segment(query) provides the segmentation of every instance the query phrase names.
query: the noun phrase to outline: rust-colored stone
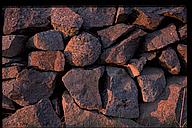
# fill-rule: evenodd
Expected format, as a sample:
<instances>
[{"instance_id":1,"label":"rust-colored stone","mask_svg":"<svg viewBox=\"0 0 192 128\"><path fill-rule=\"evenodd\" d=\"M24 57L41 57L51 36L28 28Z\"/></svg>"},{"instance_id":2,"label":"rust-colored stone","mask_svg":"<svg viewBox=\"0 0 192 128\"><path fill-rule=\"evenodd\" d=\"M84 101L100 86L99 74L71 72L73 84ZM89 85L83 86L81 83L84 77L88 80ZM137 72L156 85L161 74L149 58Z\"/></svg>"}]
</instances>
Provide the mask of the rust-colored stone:
<instances>
[{"instance_id":1,"label":"rust-colored stone","mask_svg":"<svg viewBox=\"0 0 192 128\"><path fill-rule=\"evenodd\" d=\"M187 45L182 44L178 44L177 46L177 50L179 54L178 54L180 58L181 58L183 63L184 63L186 70L187 68Z\"/></svg>"},{"instance_id":2,"label":"rust-colored stone","mask_svg":"<svg viewBox=\"0 0 192 128\"><path fill-rule=\"evenodd\" d=\"M22 68L19 66L12 66L8 67L3 67L2 70L2 79L7 79L16 78L16 77L21 70Z\"/></svg>"}]
</instances>

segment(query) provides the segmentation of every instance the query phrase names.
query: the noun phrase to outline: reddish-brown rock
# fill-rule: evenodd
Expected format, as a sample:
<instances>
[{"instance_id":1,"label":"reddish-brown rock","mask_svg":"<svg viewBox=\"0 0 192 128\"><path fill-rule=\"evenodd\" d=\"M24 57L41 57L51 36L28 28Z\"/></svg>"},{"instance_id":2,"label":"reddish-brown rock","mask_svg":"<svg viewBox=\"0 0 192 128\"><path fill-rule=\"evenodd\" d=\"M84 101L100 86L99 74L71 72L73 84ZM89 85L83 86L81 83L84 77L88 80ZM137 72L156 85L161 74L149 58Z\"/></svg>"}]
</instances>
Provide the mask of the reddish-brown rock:
<instances>
[{"instance_id":1,"label":"reddish-brown rock","mask_svg":"<svg viewBox=\"0 0 192 128\"><path fill-rule=\"evenodd\" d=\"M61 127L61 122L59 118L55 113L49 100L47 99L43 99L36 103L37 104L27 106L22 108L18 110L12 115L4 119L3 120L3 127L6 128L18 127L22 128L37 127L52 127L57 128Z\"/></svg>"},{"instance_id":2,"label":"reddish-brown rock","mask_svg":"<svg viewBox=\"0 0 192 128\"><path fill-rule=\"evenodd\" d=\"M61 33L60 32L51 30L52 31L46 31L35 34L34 36L30 38L27 44L27 47L29 48L33 47L31 48L36 48L42 50L49 50L51 51L64 50L64 44Z\"/></svg>"},{"instance_id":3,"label":"reddish-brown rock","mask_svg":"<svg viewBox=\"0 0 192 128\"><path fill-rule=\"evenodd\" d=\"M73 10L81 16L83 20L83 27L87 29L94 27L100 27L112 25L115 17L116 9L115 7L72 7L74 8L70 8Z\"/></svg>"},{"instance_id":4,"label":"reddish-brown rock","mask_svg":"<svg viewBox=\"0 0 192 128\"><path fill-rule=\"evenodd\" d=\"M101 110L102 113L109 116L119 117L126 118L135 118L139 117L138 95L138 91L134 80L130 77L124 69L115 67L106 67L108 83L107 84L107 103L105 108Z\"/></svg>"},{"instance_id":5,"label":"reddish-brown rock","mask_svg":"<svg viewBox=\"0 0 192 128\"><path fill-rule=\"evenodd\" d=\"M21 70L23 68L19 66L11 66L9 67L3 67L2 70L2 79L7 79L16 78L16 77Z\"/></svg>"},{"instance_id":6,"label":"reddish-brown rock","mask_svg":"<svg viewBox=\"0 0 192 128\"><path fill-rule=\"evenodd\" d=\"M67 61L72 65L77 66L84 66L93 64L98 58L101 52L101 45L98 39L92 35L88 33L84 32L80 34L71 38L66 47L64 51L65 56Z\"/></svg>"},{"instance_id":7,"label":"reddish-brown rock","mask_svg":"<svg viewBox=\"0 0 192 128\"><path fill-rule=\"evenodd\" d=\"M2 36L2 56L7 57L12 57L16 56L21 55L24 50L24 47L27 40L27 37L22 35L9 35L5 36Z\"/></svg>"},{"instance_id":8,"label":"reddish-brown rock","mask_svg":"<svg viewBox=\"0 0 192 128\"><path fill-rule=\"evenodd\" d=\"M170 78L168 78L167 83L166 89L163 94L159 97L159 99L152 103L142 103L140 106L140 108L141 114L137 121L138 123L149 127L149 126L158 127L169 126L174 127L179 125L177 124L175 124L176 118L176 109L178 104L179 98L180 93L183 87L187 86L187 77L181 76L174 76Z\"/></svg>"},{"instance_id":9,"label":"reddish-brown rock","mask_svg":"<svg viewBox=\"0 0 192 128\"><path fill-rule=\"evenodd\" d=\"M117 24L113 26L111 26L105 29L103 29L97 32L98 34L101 38L102 44L104 48L106 48L113 44L119 37L126 34L135 28L133 25L128 25L121 23L122 24Z\"/></svg>"},{"instance_id":10,"label":"reddish-brown rock","mask_svg":"<svg viewBox=\"0 0 192 128\"><path fill-rule=\"evenodd\" d=\"M140 29L137 30L127 38L125 39L121 42L112 47L107 49L102 53L101 57L101 61L104 63L109 63L122 65L126 64L126 62L130 60L133 56L138 47L140 38L139 37L143 36L147 33Z\"/></svg>"},{"instance_id":11,"label":"reddish-brown rock","mask_svg":"<svg viewBox=\"0 0 192 128\"><path fill-rule=\"evenodd\" d=\"M116 17L115 23L127 23L127 22L129 19L129 15L132 14L133 9L134 8L130 7L120 6L122 7L118 7Z\"/></svg>"},{"instance_id":12,"label":"reddish-brown rock","mask_svg":"<svg viewBox=\"0 0 192 128\"><path fill-rule=\"evenodd\" d=\"M160 54L159 60L162 66L168 70L168 72L174 75L179 74L181 66L180 67L180 63L177 55L175 51L171 48L167 48L166 50L162 51L161 56Z\"/></svg>"},{"instance_id":13,"label":"reddish-brown rock","mask_svg":"<svg viewBox=\"0 0 192 128\"><path fill-rule=\"evenodd\" d=\"M64 33L64 35L69 36L73 36L77 34L83 23L83 21L82 17L69 8L68 7L64 7L60 8L56 7L58 8L52 8L51 13L51 24L53 25L54 29L60 31Z\"/></svg>"},{"instance_id":14,"label":"reddish-brown rock","mask_svg":"<svg viewBox=\"0 0 192 128\"><path fill-rule=\"evenodd\" d=\"M7 8L5 9L4 18L4 23L3 30L4 34L8 34L15 33L25 34L26 30L36 32L43 28L43 29L47 29L47 28L50 23L49 19L48 18L50 15L50 9L48 8L34 8L26 7L24 8Z\"/></svg>"},{"instance_id":15,"label":"reddish-brown rock","mask_svg":"<svg viewBox=\"0 0 192 128\"><path fill-rule=\"evenodd\" d=\"M4 109L15 110L15 107L12 100L7 97L3 95L2 96L2 108Z\"/></svg>"},{"instance_id":16,"label":"reddish-brown rock","mask_svg":"<svg viewBox=\"0 0 192 128\"><path fill-rule=\"evenodd\" d=\"M164 72L162 69L158 68L150 67L146 67L146 69L145 67L141 73L141 75L137 77L137 80L139 85L141 89L142 97L144 102L154 102L160 95L164 90L164 89L166 85L166 81L165 77Z\"/></svg>"},{"instance_id":17,"label":"reddish-brown rock","mask_svg":"<svg viewBox=\"0 0 192 128\"><path fill-rule=\"evenodd\" d=\"M182 44L178 44L177 47L178 54L180 58L181 58L184 63L186 70L187 68L187 45Z\"/></svg>"},{"instance_id":18,"label":"reddish-brown rock","mask_svg":"<svg viewBox=\"0 0 192 128\"><path fill-rule=\"evenodd\" d=\"M49 71L64 71L65 61L64 54L62 52L58 51L33 51L35 52L31 52L28 57L28 66L32 66L42 70Z\"/></svg>"},{"instance_id":19,"label":"reddish-brown rock","mask_svg":"<svg viewBox=\"0 0 192 128\"><path fill-rule=\"evenodd\" d=\"M100 109L102 105L100 96L99 91L99 80L101 76L102 76L104 71L104 67L99 67L91 70L85 70L80 68L74 69L73 69L68 72L63 76L62 80L65 86L68 90L70 94L78 105L82 108L85 108L90 110L93 109Z\"/></svg>"},{"instance_id":20,"label":"reddish-brown rock","mask_svg":"<svg viewBox=\"0 0 192 128\"><path fill-rule=\"evenodd\" d=\"M185 25L180 28L179 29L179 33L181 40L183 40L187 38L187 24Z\"/></svg>"},{"instance_id":21,"label":"reddish-brown rock","mask_svg":"<svg viewBox=\"0 0 192 128\"><path fill-rule=\"evenodd\" d=\"M43 98L48 98L53 92L54 87L55 83L56 73L54 72L40 72L33 69L24 69L17 75L16 79L5 81L2 82L2 88L3 94L20 105L23 106L36 103L38 101Z\"/></svg>"},{"instance_id":22,"label":"reddish-brown rock","mask_svg":"<svg viewBox=\"0 0 192 128\"><path fill-rule=\"evenodd\" d=\"M150 33L145 36L144 49L146 51L158 50L159 49L164 47L168 45L177 42L175 41L179 41L179 38L176 30L176 26L172 24L171 24L166 27L160 30L156 31L152 33Z\"/></svg>"},{"instance_id":23,"label":"reddish-brown rock","mask_svg":"<svg viewBox=\"0 0 192 128\"><path fill-rule=\"evenodd\" d=\"M129 119L115 118L109 118L101 114L96 113L98 112L84 110L79 108L74 101L70 95L66 92L65 91L62 97L62 102L65 120L66 127L102 127L140 127L142 126L133 121Z\"/></svg>"}]
</instances>

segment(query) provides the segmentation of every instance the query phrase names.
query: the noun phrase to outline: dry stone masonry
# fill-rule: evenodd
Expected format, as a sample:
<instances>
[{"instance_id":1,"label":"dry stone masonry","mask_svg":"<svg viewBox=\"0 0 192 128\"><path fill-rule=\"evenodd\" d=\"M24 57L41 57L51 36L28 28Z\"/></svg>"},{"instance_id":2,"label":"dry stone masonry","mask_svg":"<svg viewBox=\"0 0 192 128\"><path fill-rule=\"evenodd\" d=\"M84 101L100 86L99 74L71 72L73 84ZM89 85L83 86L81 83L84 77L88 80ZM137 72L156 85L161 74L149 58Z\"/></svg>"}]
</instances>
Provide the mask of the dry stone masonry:
<instances>
[{"instance_id":1,"label":"dry stone masonry","mask_svg":"<svg viewBox=\"0 0 192 128\"><path fill-rule=\"evenodd\" d=\"M56 128L67 127L160 127L180 127L187 126L187 37L187 16L185 7L148 7L118 6L114 7L80 6L61 6L57 7L38 8L22 7L8 7L3 10L4 20L3 28L2 45L2 118L3 128L19 127L23 128L36 127L52 127Z\"/></svg>"}]
</instances>

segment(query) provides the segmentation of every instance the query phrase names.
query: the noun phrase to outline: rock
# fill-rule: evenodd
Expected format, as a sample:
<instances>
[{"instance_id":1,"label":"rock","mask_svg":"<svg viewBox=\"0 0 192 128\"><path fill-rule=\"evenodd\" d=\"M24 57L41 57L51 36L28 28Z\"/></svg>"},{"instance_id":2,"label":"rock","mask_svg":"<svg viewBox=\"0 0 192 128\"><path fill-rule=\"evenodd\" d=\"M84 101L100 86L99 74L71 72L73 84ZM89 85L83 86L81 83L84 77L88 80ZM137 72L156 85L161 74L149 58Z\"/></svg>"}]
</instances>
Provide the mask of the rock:
<instances>
[{"instance_id":1,"label":"rock","mask_svg":"<svg viewBox=\"0 0 192 128\"><path fill-rule=\"evenodd\" d=\"M26 34L26 31L31 32L37 32L40 30L44 29L48 29L48 26L50 23L49 19L48 19L50 15L50 9L48 8L32 8L26 7L28 8L6 8L4 15L4 21L3 32L5 35L14 33L21 34Z\"/></svg>"},{"instance_id":2,"label":"rock","mask_svg":"<svg viewBox=\"0 0 192 128\"><path fill-rule=\"evenodd\" d=\"M144 49L146 51L158 50L159 49L164 47L168 45L177 42L175 41L179 41L179 38L177 34L176 27L175 25L171 24L166 27L160 30L156 31L152 33L150 33L145 36Z\"/></svg>"},{"instance_id":3,"label":"rock","mask_svg":"<svg viewBox=\"0 0 192 128\"><path fill-rule=\"evenodd\" d=\"M118 7L116 17L115 23L127 23L128 19L129 19L129 15L132 14L133 8L132 7L128 7L120 6L122 7Z\"/></svg>"},{"instance_id":4,"label":"rock","mask_svg":"<svg viewBox=\"0 0 192 128\"><path fill-rule=\"evenodd\" d=\"M64 54L62 52L58 51L33 51L35 52L31 52L28 57L28 66L32 66L42 70L49 71L64 71L65 61Z\"/></svg>"},{"instance_id":5,"label":"rock","mask_svg":"<svg viewBox=\"0 0 192 128\"><path fill-rule=\"evenodd\" d=\"M9 35L5 36L2 36L2 56L7 57L14 57L20 55L21 55L24 50L25 42L27 41L27 37L22 35Z\"/></svg>"},{"instance_id":6,"label":"rock","mask_svg":"<svg viewBox=\"0 0 192 128\"><path fill-rule=\"evenodd\" d=\"M155 13L158 9L159 11L159 7L135 7L134 9L138 15L136 19L133 23L134 24L138 25L150 30L155 30L159 25L164 18L164 17L159 15Z\"/></svg>"},{"instance_id":7,"label":"rock","mask_svg":"<svg viewBox=\"0 0 192 128\"><path fill-rule=\"evenodd\" d=\"M132 25L128 25L121 23L122 24L117 24L113 26L111 26L105 29L103 29L97 32L98 34L101 38L102 44L104 48L108 47L114 43L119 37L126 34L134 29L134 26Z\"/></svg>"},{"instance_id":8,"label":"rock","mask_svg":"<svg viewBox=\"0 0 192 128\"><path fill-rule=\"evenodd\" d=\"M64 44L61 33L60 32L51 30L52 31L46 31L35 34L34 36L30 38L27 44L27 47L30 48L36 48L42 50L49 50L51 51L64 50Z\"/></svg>"},{"instance_id":9,"label":"rock","mask_svg":"<svg viewBox=\"0 0 192 128\"><path fill-rule=\"evenodd\" d=\"M22 108L18 110L12 115L4 119L3 120L3 127L9 128L14 127L21 127L25 128L30 127L53 127L57 128L61 127L61 122L58 116L57 116L52 108L50 101L47 99L43 99L36 103L37 104L27 106Z\"/></svg>"},{"instance_id":10,"label":"rock","mask_svg":"<svg viewBox=\"0 0 192 128\"><path fill-rule=\"evenodd\" d=\"M154 53L145 53L141 54L139 58L137 59L131 59L128 64L129 65L124 65L128 70L131 76L131 77L135 77L140 75L143 69L143 68L147 62L153 60L156 56L156 52L152 52Z\"/></svg>"},{"instance_id":11,"label":"rock","mask_svg":"<svg viewBox=\"0 0 192 128\"><path fill-rule=\"evenodd\" d=\"M56 7L58 8L52 8L51 13L51 24L53 25L54 29L60 31L64 33L64 35L71 36L73 36L77 34L83 23L83 21L82 17L69 8L68 7L64 7L60 8Z\"/></svg>"},{"instance_id":12,"label":"rock","mask_svg":"<svg viewBox=\"0 0 192 128\"><path fill-rule=\"evenodd\" d=\"M15 107L12 100L11 100L7 97L3 95L2 96L2 108L4 109L15 110Z\"/></svg>"},{"instance_id":13,"label":"rock","mask_svg":"<svg viewBox=\"0 0 192 128\"><path fill-rule=\"evenodd\" d=\"M137 30L127 38L123 40L123 41L118 44L117 44L114 46L105 50L101 55L101 62L104 63L109 63L122 65L126 64L126 62L130 60L133 56L138 47L140 38L139 37L143 36L147 33L140 29L139 29Z\"/></svg>"},{"instance_id":14,"label":"rock","mask_svg":"<svg viewBox=\"0 0 192 128\"><path fill-rule=\"evenodd\" d=\"M101 100L99 92L99 80L101 76L102 76L104 71L104 67L100 67L90 70L86 70L79 68L73 69L68 72L63 76L62 80L65 86L68 90L70 94L78 105L82 108L88 109L89 110L96 109L100 109L102 106Z\"/></svg>"},{"instance_id":15,"label":"rock","mask_svg":"<svg viewBox=\"0 0 192 128\"><path fill-rule=\"evenodd\" d=\"M166 88L162 95L159 98L159 99L152 103L142 103L140 106L141 115L140 116L137 121L140 125L141 124L145 126L162 127L175 127L176 111L177 106L180 93L183 87L187 86L187 77L183 76L173 76L170 78L168 78Z\"/></svg>"},{"instance_id":16,"label":"rock","mask_svg":"<svg viewBox=\"0 0 192 128\"><path fill-rule=\"evenodd\" d=\"M2 70L2 77L3 81L5 79L17 78L16 77L21 70L23 68L19 66L11 66L9 67L3 67Z\"/></svg>"},{"instance_id":17,"label":"rock","mask_svg":"<svg viewBox=\"0 0 192 128\"><path fill-rule=\"evenodd\" d=\"M113 21L115 17L116 9L115 7L72 7L74 8L70 8L77 13L82 17L83 21L83 28L88 29L94 27L101 27L108 26L112 25L114 21Z\"/></svg>"},{"instance_id":18,"label":"rock","mask_svg":"<svg viewBox=\"0 0 192 128\"><path fill-rule=\"evenodd\" d=\"M129 119L115 118L109 118L101 114L96 113L98 112L84 110L79 108L74 102L71 96L66 92L65 91L62 97L62 101L63 109L65 117L65 121L66 127L93 127L91 126L98 127L136 127L140 127L142 126L133 121Z\"/></svg>"},{"instance_id":19,"label":"rock","mask_svg":"<svg viewBox=\"0 0 192 128\"><path fill-rule=\"evenodd\" d=\"M38 101L43 98L48 98L53 92L55 79L56 77L56 73L54 72L40 72L33 69L24 69L17 75L16 79L5 81L2 82L2 88L3 94L20 105L23 106L36 103Z\"/></svg>"},{"instance_id":20,"label":"rock","mask_svg":"<svg viewBox=\"0 0 192 128\"><path fill-rule=\"evenodd\" d=\"M160 54L159 60L162 66L168 70L168 72L174 75L179 74L181 66L180 67L180 63L177 55L175 51L171 48L167 48L166 50L162 51L161 56Z\"/></svg>"},{"instance_id":21,"label":"rock","mask_svg":"<svg viewBox=\"0 0 192 128\"><path fill-rule=\"evenodd\" d=\"M181 40L183 40L187 38L187 24L185 25L180 28L179 29L179 33Z\"/></svg>"},{"instance_id":22,"label":"rock","mask_svg":"<svg viewBox=\"0 0 192 128\"><path fill-rule=\"evenodd\" d=\"M19 57L9 58L2 57L2 66L24 66L25 65L25 61L24 63L23 58Z\"/></svg>"},{"instance_id":23,"label":"rock","mask_svg":"<svg viewBox=\"0 0 192 128\"><path fill-rule=\"evenodd\" d=\"M164 90L164 89L166 85L166 81L164 73L162 69L153 67L146 67L146 69L145 67L141 73L141 75L137 77L137 79L139 86L141 89L142 97L144 102L154 102L160 95Z\"/></svg>"},{"instance_id":24,"label":"rock","mask_svg":"<svg viewBox=\"0 0 192 128\"><path fill-rule=\"evenodd\" d=\"M78 66L85 66L93 64L98 58L101 52L101 45L98 39L90 34L85 32L84 32L76 36L72 37L68 43L64 51L65 56L67 60L71 65Z\"/></svg>"},{"instance_id":25,"label":"rock","mask_svg":"<svg viewBox=\"0 0 192 128\"><path fill-rule=\"evenodd\" d=\"M100 111L104 114L108 116L120 117L125 118L135 118L139 117L138 97L138 91L134 80L128 75L124 69L115 67L106 67L108 83L107 84L107 102L106 107L102 110Z\"/></svg>"},{"instance_id":26,"label":"rock","mask_svg":"<svg viewBox=\"0 0 192 128\"><path fill-rule=\"evenodd\" d=\"M177 47L178 54L180 58L181 58L183 63L184 63L186 70L187 68L187 45L182 44L178 44Z\"/></svg>"}]
</instances>

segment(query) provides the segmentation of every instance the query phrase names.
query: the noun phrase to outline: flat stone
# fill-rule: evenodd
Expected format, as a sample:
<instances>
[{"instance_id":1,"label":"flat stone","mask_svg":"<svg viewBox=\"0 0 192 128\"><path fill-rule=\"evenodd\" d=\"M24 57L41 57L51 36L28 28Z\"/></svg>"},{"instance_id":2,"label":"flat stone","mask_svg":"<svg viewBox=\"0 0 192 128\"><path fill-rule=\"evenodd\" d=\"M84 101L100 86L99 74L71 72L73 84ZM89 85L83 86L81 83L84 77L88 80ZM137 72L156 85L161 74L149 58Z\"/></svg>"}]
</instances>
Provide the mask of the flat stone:
<instances>
[{"instance_id":1,"label":"flat stone","mask_svg":"<svg viewBox=\"0 0 192 128\"><path fill-rule=\"evenodd\" d=\"M27 30L31 32L31 31L36 32L37 32L41 29L47 29L50 22L48 18L49 18L50 14L50 8L30 8L26 7L28 8L7 8L5 9L4 18L4 22L3 31L5 35L13 33L17 33L16 32L21 34L25 34Z\"/></svg>"},{"instance_id":2,"label":"flat stone","mask_svg":"<svg viewBox=\"0 0 192 128\"><path fill-rule=\"evenodd\" d=\"M164 72L162 69L153 67L146 67L146 69L145 67L141 73L141 75L137 77L137 79L139 86L141 89L142 97L144 102L154 102L160 95L164 90L164 89L166 85L166 81L165 77Z\"/></svg>"},{"instance_id":3,"label":"flat stone","mask_svg":"<svg viewBox=\"0 0 192 128\"><path fill-rule=\"evenodd\" d=\"M115 23L127 23L128 19L129 19L129 15L132 14L133 8L132 7L128 7L120 6L122 7L118 7L116 17Z\"/></svg>"},{"instance_id":4,"label":"flat stone","mask_svg":"<svg viewBox=\"0 0 192 128\"><path fill-rule=\"evenodd\" d=\"M56 7L58 8L52 8L51 13L51 24L53 25L54 29L60 31L64 33L64 35L71 36L73 36L77 34L83 23L83 21L82 17L69 8L67 7L60 8Z\"/></svg>"},{"instance_id":5,"label":"flat stone","mask_svg":"<svg viewBox=\"0 0 192 128\"><path fill-rule=\"evenodd\" d=\"M88 29L94 27L100 27L109 26L113 24L115 16L116 10L116 8L114 7L72 7L74 8L70 8L74 11L79 14L82 18L84 22L83 23L83 28Z\"/></svg>"},{"instance_id":6,"label":"flat stone","mask_svg":"<svg viewBox=\"0 0 192 128\"><path fill-rule=\"evenodd\" d=\"M135 81L130 77L124 69L115 67L106 67L108 83L107 84L107 103L104 109L101 110L102 113L108 116L120 117L125 118L138 118L139 116L138 96L138 92Z\"/></svg>"},{"instance_id":7,"label":"flat stone","mask_svg":"<svg viewBox=\"0 0 192 128\"><path fill-rule=\"evenodd\" d=\"M58 51L33 51L35 52L31 52L28 57L28 66L32 66L45 71L64 71L65 61L64 54L62 52Z\"/></svg>"},{"instance_id":8,"label":"flat stone","mask_svg":"<svg viewBox=\"0 0 192 128\"><path fill-rule=\"evenodd\" d=\"M181 40L183 40L187 38L187 24L186 24L180 28L179 29L179 33Z\"/></svg>"},{"instance_id":9,"label":"flat stone","mask_svg":"<svg viewBox=\"0 0 192 128\"><path fill-rule=\"evenodd\" d=\"M3 67L2 70L2 77L3 81L5 79L17 78L16 77L18 74L22 69L22 67L18 66L12 66L8 67Z\"/></svg>"},{"instance_id":10,"label":"flat stone","mask_svg":"<svg viewBox=\"0 0 192 128\"><path fill-rule=\"evenodd\" d=\"M152 103L141 103L140 108L141 114L137 121L140 125L141 124L145 126L158 127L174 127L177 125L175 124L176 118L176 110L179 100L180 102L179 97L180 93L183 88L183 87L187 86L187 77L185 76L173 76L167 79L167 85L164 92L163 93L159 98L159 99Z\"/></svg>"},{"instance_id":11,"label":"flat stone","mask_svg":"<svg viewBox=\"0 0 192 128\"><path fill-rule=\"evenodd\" d=\"M68 90L70 94L78 105L82 108L85 108L90 110L95 109L100 109L102 106L101 100L99 92L99 80L101 76L102 76L104 71L104 67L99 67L91 70L87 70L80 68L73 69L68 72L63 76L62 80L65 86Z\"/></svg>"},{"instance_id":12,"label":"flat stone","mask_svg":"<svg viewBox=\"0 0 192 128\"><path fill-rule=\"evenodd\" d=\"M24 69L17 75L16 79L12 79L7 81L3 81L2 84L2 88L3 94L20 105L23 106L36 103L38 101L43 98L48 98L53 92L53 91L55 84L56 73L54 72L40 72L33 69Z\"/></svg>"},{"instance_id":13,"label":"flat stone","mask_svg":"<svg viewBox=\"0 0 192 128\"><path fill-rule=\"evenodd\" d=\"M27 106L20 109L15 112L15 113L8 117L4 119L3 120L3 127L7 128L16 127L21 127L25 128L30 127L52 127L57 128L61 127L61 122L59 118L55 113L49 100L47 99L43 99L36 103L37 104Z\"/></svg>"},{"instance_id":14,"label":"flat stone","mask_svg":"<svg viewBox=\"0 0 192 128\"><path fill-rule=\"evenodd\" d=\"M96 113L98 112L84 110L79 108L73 100L73 98L66 92L65 91L62 97L62 102L65 120L66 127L102 127L140 127L142 126L133 121L129 119L115 118L109 118L101 114Z\"/></svg>"},{"instance_id":15,"label":"flat stone","mask_svg":"<svg viewBox=\"0 0 192 128\"><path fill-rule=\"evenodd\" d=\"M64 51L64 52L66 59L71 65L76 66L85 66L93 64L98 58L101 52L101 45L98 39L92 35L88 33L84 32L76 36L72 37L68 43Z\"/></svg>"},{"instance_id":16,"label":"flat stone","mask_svg":"<svg viewBox=\"0 0 192 128\"><path fill-rule=\"evenodd\" d=\"M132 58L136 51L138 47L139 43L140 37L144 36L147 33L140 29L136 30L135 32L125 39L118 44L116 44L116 45L105 50L101 55L101 62L104 63L109 63L123 65Z\"/></svg>"},{"instance_id":17,"label":"flat stone","mask_svg":"<svg viewBox=\"0 0 192 128\"><path fill-rule=\"evenodd\" d=\"M179 74L181 66L180 67L180 63L177 55L175 51L171 48L167 48L166 50L162 51L161 56L160 54L159 60L162 66L168 70L168 72L174 75Z\"/></svg>"},{"instance_id":18,"label":"flat stone","mask_svg":"<svg viewBox=\"0 0 192 128\"><path fill-rule=\"evenodd\" d=\"M177 47L178 54L180 58L181 58L183 63L184 63L186 70L187 68L187 45L182 44L178 44Z\"/></svg>"},{"instance_id":19,"label":"flat stone","mask_svg":"<svg viewBox=\"0 0 192 128\"><path fill-rule=\"evenodd\" d=\"M2 108L5 109L11 110L15 110L15 107L12 100L7 97L3 95L2 96Z\"/></svg>"},{"instance_id":20,"label":"flat stone","mask_svg":"<svg viewBox=\"0 0 192 128\"><path fill-rule=\"evenodd\" d=\"M5 36L2 36L2 56L7 57L12 57L16 56L21 55L24 50L24 47L27 40L27 37L23 35L9 35Z\"/></svg>"},{"instance_id":21,"label":"flat stone","mask_svg":"<svg viewBox=\"0 0 192 128\"><path fill-rule=\"evenodd\" d=\"M24 66L25 62L24 63L23 58L19 57L9 58L2 57L2 66Z\"/></svg>"},{"instance_id":22,"label":"flat stone","mask_svg":"<svg viewBox=\"0 0 192 128\"><path fill-rule=\"evenodd\" d=\"M152 33L150 33L145 36L144 49L146 51L158 50L159 49L164 47L168 45L177 42L175 41L179 41L179 38L177 34L176 27L175 25L171 24L166 27L160 30L156 31Z\"/></svg>"},{"instance_id":23,"label":"flat stone","mask_svg":"<svg viewBox=\"0 0 192 128\"><path fill-rule=\"evenodd\" d=\"M61 33L60 32L51 30L52 31L46 31L35 34L34 36L30 38L27 44L27 47L30 48L36 48L42 50L47 50L51 51L64 50L64 44Z\"/></svg>"},{"instance_id":24,"label":"flat stone","mask_svg":"<svg viewBox=\"0 0 192 128\"><path fill-rule=\"evenodd\" d=\"M135 28L133 25L128 25L121 23L122 24L117 24L113 26L111 26L105 29L103 29L97 32L98 34L101 38L102 44L104 48L108 47L114 43L119 37L126 34Z\"/></svg>"}]
</instances>

